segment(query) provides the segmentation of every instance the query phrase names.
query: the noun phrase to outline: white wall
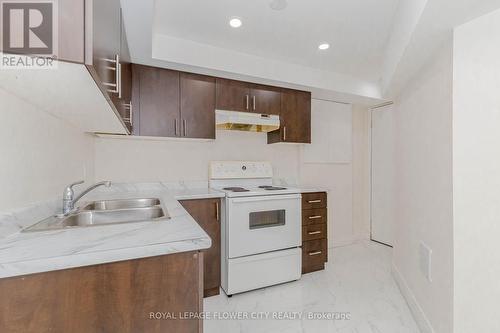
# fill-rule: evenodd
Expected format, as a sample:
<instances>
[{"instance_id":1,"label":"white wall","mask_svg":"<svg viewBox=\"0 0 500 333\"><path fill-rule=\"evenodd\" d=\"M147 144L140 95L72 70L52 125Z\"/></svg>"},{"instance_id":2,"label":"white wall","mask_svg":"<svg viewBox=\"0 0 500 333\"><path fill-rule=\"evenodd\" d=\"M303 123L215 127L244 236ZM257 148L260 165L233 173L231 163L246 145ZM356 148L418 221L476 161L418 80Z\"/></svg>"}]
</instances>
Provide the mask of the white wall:
<instances>
[{"instance_id":1,"label":"white wall","mask_svg":"<svg viewBox=\"0 0 500 333\"><path fill-rule=\"evenodd\" d=\"M61 196L65 185L76 180L84 179L89 181L93 179L93 138L86 134L49 114L39 110L30 104L0 89L0 159L1 163L0 174L0 211L6 211L27 206L31 203L55 199Z\"/></svg>"},{"instance_id":2,"label":"white wall","mask_svg":"<svg viewBox=\"0 0 500 333\"><path fill-rule=\"evenodd\" d=\"M341 246L352 243L353 239L353 209L352 198L353 194L352 181L352 163L344 164L301 164L300 183L305 186L313 187L317 186L328 190L328 235L329 247L337 246Z\"/></svg>"},{"instance_id":3,"label":"white wall","mask_svg":"<svg viewBox=\"0 0 500 333\"><path fill-rule=\"evenodd\" d=\"M356 176L359 176L353 191L353 163L339 164L305 164L301 162L301 152L300 145L292 144L279 144L267 145L267 134L260 133L229 131L217 131L217 140L208 142L167 140L156 141L125 139L97 138L95 142L95 175L97 180L106 179L122 182L173 181L208 180L208 163L213 160L269 160L273 165L275 178L284 178L288 183L329 189L329 234L330 246L348 244L359 237L366 238L369 221L366 219L368 184L363 183L368 171L362 167L368 155L367 126L362 109L356 110L353 125L353 132L357 139L355 149L364 151L355 154ZM353 199L360 206L356 216L356 227L353 226ZM339 104L332 103L332 108Z\"/></svg>"},{"instance_id":4,"label":"white wall","mask_svg":"<svg viewBox=\"0 0 500 333\"><path fill-rule=\"evenodd\" d=\"M500 332L500 324L498 304L500 295L500 151L500 10L487 15L470 22L456 29L454 36L453 159L454 212L455 284L454 316L455 332L459 333L480 332Z\"/></svg>"},{"instance_id":5,"label":"white wall","mask_svg":"<svg viewBox=\"0 0 500 333\"><path fill-rule=\"evenodd\" d=\"M431 327L437 332L449 333L453 331L453 221L452 198L452 47L450 35L450 43L444 46L407 86L397 98L394 105L395 147L395 215L396 225L393 264L394 274L402 289L424 332L430 331ZM432 250L432 282L428 281L419 269L419 242L427 244Z\"/></svg>"},{"instance_id":6,"label":"white wall","mask_svg":"<svg viewBox=\"0 0 500 333\"><path fill-rule=\"evenodd\" d=\"M301 159L300 170L300 183L306 186L326 188L329 192L328 203L328 219L329 223L328 232L329 246L342 246L351 243L357 239L369 239L369 172L369 144L370 117L368 108L359 106L352 106L351 140L346 141L352 145L348 148L352 151L352 157L343 163L305 163ZM334 103L330 103L331 112L344 111L345 105Z\"/></svg>"},{"instance_id":7,"label":"white wall","mask_svg":"<svg viewBox=\"0 0 500 333\"><path fill-rule=\"evenodd\" d=\"M208 180L208 167L210 161L225 160L267 160L272 162L275 178L285 178L295 182L298 178L299 145L281 144L268 145L266 133L228 131L217 131L217 140L204 142L189 140L169 140L157 141L130 139L119 139L97 138L95 159L96 179L107 179L122 182L171 181L189 181Z\"/></svg>"}]
</instances>

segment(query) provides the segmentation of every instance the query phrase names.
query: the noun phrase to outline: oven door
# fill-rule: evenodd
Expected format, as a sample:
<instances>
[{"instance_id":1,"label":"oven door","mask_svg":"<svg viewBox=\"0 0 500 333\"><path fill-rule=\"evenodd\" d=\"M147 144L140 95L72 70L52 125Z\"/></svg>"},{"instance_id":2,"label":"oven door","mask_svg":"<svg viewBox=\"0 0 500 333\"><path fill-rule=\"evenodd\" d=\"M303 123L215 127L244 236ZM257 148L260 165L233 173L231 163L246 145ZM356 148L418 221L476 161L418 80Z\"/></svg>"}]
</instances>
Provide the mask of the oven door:
<instances>
[{"instance_id":1,"label":"oven door","mask_svg":"<svg viewBox=\"0 0 500 333\"><path fill-rule=\"evenodd\" d=\"M232 258L297 247L301 244L301 194L293 194L289 195L275 195L251 197L228 198L227 215L228 257Z\"/></svg>"}]
</instances>

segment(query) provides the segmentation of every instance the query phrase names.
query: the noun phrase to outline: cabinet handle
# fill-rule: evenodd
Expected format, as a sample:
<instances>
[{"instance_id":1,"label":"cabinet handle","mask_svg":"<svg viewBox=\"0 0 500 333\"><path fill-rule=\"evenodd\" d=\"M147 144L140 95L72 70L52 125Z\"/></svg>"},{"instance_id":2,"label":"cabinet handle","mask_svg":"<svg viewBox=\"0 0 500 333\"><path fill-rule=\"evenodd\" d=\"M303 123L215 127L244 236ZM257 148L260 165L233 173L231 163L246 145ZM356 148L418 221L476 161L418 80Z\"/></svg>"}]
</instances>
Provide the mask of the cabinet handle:
<instances>
[{"instance_id":1,"label":"cabinet handle","mask_svg":"<svg viewBox=\"0 0 500 333\"><path fill-rule=\"evenodd\" d=\"M253 107L252 107L255 112L256 109L256 97L254 96L252 96L252 101Z\"/></svg>"},{"instance_id":2,"label":"cabinet handle","mask_svg":"<svg viewBox=\"0 0 500 333\"><path fill-rule=\"evenodd\" d=\"M122 66L120 62L119 61L119 57L117 54L117 74L116 76L117 82L118 98L121 99L122 97Z\"/></svg>"},{"instance_id":3,"label":"cabinet handle","mask_svg":"<svg viewBox=\"0 0 500 333\"><path fill-rule=\"evenodd\" d=\"M215 203L216 207L216 220L219 221L220 221L219 208L219 202L217 202Z\"/></svg>"},{"instance_id":4,"label":"cabinet handle","mask_svg":"<svg viewBox=\"0 0 500 333\"><path fill-rule=\"evenodd\" d=\"M322 254L322 251L315 251L317 252L311 252L307 254L310 256L314 256Z\"/></svg>"},{"instance_id":5,"label":"cabinet handle","mask_svg":"<svg viewBox=\"0 0 500 333\"><path fill-rule=\"evenodd\" d=\"M131 128L133 128L133 106L131 100L129 104L130 108L129 110L130 124Z\"/></svg>"},{"instance_id":6,"label":"cabinet handle","mask_svg":"<svg viewBox=\"0 0 500 333\"><path fill-rule=\"evenodd\" d=\"M323 201L319 199L317 200L309 200L308 203L320 203Z\"/></svg>"},{"instance_id":7,"label":"cabinet handle","mask_svg":"<svg viewBox=\"0 0 500 333\"><path fill-rule=\"evenodd\" d=\"M283 141L286 141L286 126L284 126L283 129Z\"/></svg>"},{"instance_id":8,"label":"cabinet handle","mask_svg":"<svg viewBox=\"0 0 500 333\"><path fill-rule=\"evenodd\" d=\"M246 110L250 109L249 108L249 95L245 95L246 99Z\"/></svg>"},{"instance_id":9,"label":"cabinet handle","mask_svg":"<svg viewBox=\"0 0 500 333\"><path fill-rule=\"evenodd\" d=\"M130 122L129 123L133 128L133 108L131 100L129 103L124 104L125 108L128 108L129 112L129 116L128 118L124 118L122 119L126 122Z\"/></svg>"},{"instance_id":10,"label":"cabinet handle","mask_svg":"<svg viewBox=\"0 0 500 333\"><path fill-rule=\"evenodd\" d=\"M320 234L323 232L319 231L314 231L312 232L308 232L308 235L313 235Z\"/></svg>"},{"instance_id":11,"label":"cabinet handle","mask_svg":"<svg viewBox=\"0 0 500 333\"><path fill-rule=\"evenodd\" d=\"M118 54L116 54L114 59L103 59L106 61L115 64L115 66L113 67L105 67L111 70L115 71L115 83L103 82L102 84L108 87L109 87L113 88L111 89L106 90L110 93L118 94L118 97L121 98L121 70L120 59Z\"/></svg>"},{"instance_id":12,"label":"cabinet handle","mask_svg":"<svg viewBox=\"0 0 500 333\"><path fill-rule=\"evenodd\" d=\"M187 123L186 119L183 119L184 137L185 136L187 136Z\"/></svg>"},{"instance_id":13,"label":"cabinet handle","mask_svg":"<svg viewBox=\"0 0 500 333\"><path fill-rule=\"evenodd\" d=\"M178 136L178 119L176 119L178 118L174 119L174 132L175 136Z\"/></svg>"},{"instance_id":14,"label":"cabinet handle","mask_svg":"<svg viewBox=\"0 0 500 333\"><path fill-rule=\"evenodd\" d=\"M319 219L323 217L321 215L317 215L315 216L309 216L308 218L312 220L313 219Z\"/></svg>"}]
</instances>

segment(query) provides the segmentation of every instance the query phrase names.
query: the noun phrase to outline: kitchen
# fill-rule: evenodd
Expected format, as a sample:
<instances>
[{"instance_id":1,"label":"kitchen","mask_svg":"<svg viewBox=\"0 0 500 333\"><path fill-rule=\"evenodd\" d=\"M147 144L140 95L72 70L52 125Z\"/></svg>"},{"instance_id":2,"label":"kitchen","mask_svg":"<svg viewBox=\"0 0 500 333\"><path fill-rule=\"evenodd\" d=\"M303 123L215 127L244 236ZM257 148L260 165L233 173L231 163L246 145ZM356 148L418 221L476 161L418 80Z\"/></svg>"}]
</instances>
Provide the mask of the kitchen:
<instances>
[{"instance_id":1,"label":"kitchen","mask_svg":"<svg viewBox=\"0 0 500 333\"><path fill-rule=\"evenodd\" d=\"M339 3L316 1L306 4L290 0L258 1L251 5L241 1L218 0L211 4L194 1L57 1L25 8L30 2L1 0L3 39L1 64L0 89L2 170L0 204L0 332L430 332L496 331L500 324L490 306L498 289L491 277L497 269L495 210L496 157L489 153L500 140L495 133L497 96L492 88L498 81L500 50L490 42L498 37L499 1L453 3L430 0L413 6L397 0ZM31 23L23 30L25 41L50 45L57 61L40 63L38 68L22 68L31 54L47 60L39 47L22 51L12 30L22 25L22 10ZM52 43L30 20L36 13L50 19ZM479 287L477 294L466 287L472 278ZM470 116L473 106L483 117ZM476 219L474 233L467 220ZM486 305L481 313L476 312L479 302ZM472 130L479 134L470 145ZM488 207L480 217L477 207Z\"/></svg>"}]
</instances>

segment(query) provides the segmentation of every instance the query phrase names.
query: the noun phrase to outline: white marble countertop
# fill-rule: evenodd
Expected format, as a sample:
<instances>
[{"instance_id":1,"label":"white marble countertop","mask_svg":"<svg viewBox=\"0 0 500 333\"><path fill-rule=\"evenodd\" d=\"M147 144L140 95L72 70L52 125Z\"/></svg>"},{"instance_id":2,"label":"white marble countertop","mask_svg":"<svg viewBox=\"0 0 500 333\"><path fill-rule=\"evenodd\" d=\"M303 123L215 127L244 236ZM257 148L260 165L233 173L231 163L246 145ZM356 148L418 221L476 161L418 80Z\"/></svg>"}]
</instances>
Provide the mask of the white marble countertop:
<instances>
[{"instance_id":1,"label":"white marble countertop","mask_svg":"<svg viewBox=\"0 0 500 333\"><path fill-rule=\"evenodd\" d=\"M307 193L324 192L328 192L328 190L324 188L310 187L311 188L305 187L300 187L300 186L298 187L301 193Z\"/></svg>"},{"instance_id":2,"label":"white marble countertop","mask_svg":"<svg viewBox=\"0 0 500 333\"><path fill-rule=\"evenodd\" d=\"M273 179L273 184L277 186L292 187L298 189L300 193L305 193L324 192L329 192L330 190L329 188L323 187L312 186L302 185L299 184L296 179L275 178L277 179Z\"/></svg>"},{"instance_id":3,"label":"white marble countertop","mask_svg":"<svg viewBox=\"0 0 500 333\"><path fill-rule=\"evenodd\" d=\"M168 220L65 229L49 231L21 232L21 229L54 214L55 204L44 204L31 207L27 210L4 214L0 214L0 278L78 267L119 261L205 249L211 247L211 239L177 201L183 200L224 197L224 193L206 188L169 187L159 183L140 185L122 184L114 185L110 188L92 192L83 199L79 206L90 200L156 197L160 199L170 218Z\"/></svg>"}]
</instances>

